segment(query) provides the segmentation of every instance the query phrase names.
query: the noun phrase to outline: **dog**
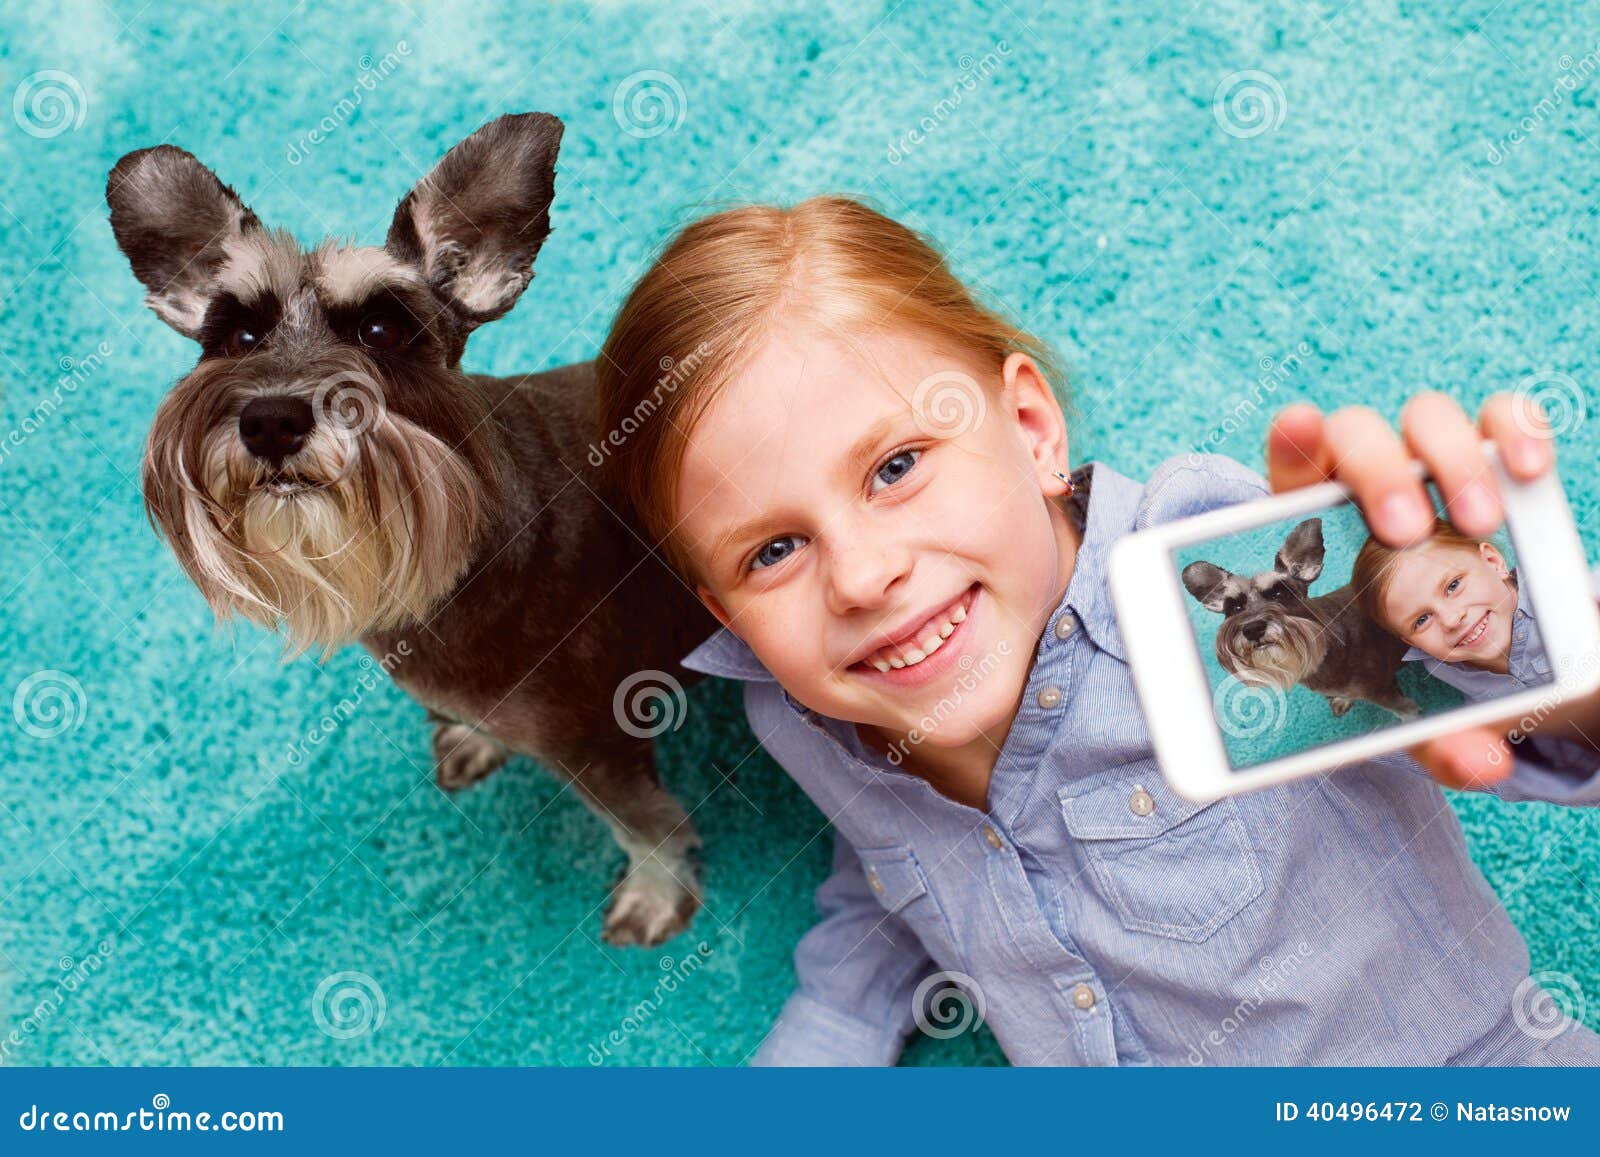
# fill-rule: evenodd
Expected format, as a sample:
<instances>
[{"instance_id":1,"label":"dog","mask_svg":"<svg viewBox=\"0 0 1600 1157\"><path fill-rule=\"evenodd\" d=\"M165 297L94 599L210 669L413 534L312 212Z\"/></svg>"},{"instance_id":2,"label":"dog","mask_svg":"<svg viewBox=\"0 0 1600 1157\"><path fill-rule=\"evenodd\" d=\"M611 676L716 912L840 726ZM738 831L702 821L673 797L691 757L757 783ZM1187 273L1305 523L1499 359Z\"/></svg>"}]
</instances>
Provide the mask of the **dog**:
<instances>
[{"instance_id":1,"label":"dog","mask_svg":"<svg viewBox=\"0 0 1600 1157\"><path fill-rule=\"evenodd\" d=\"M361 642L429 713L437 784L455 790L481 779L519 752L567 780L628 855L603 921L609 943L653 946L684 929L700 903L696 828L656 774L652 729L627 715L646 697L655 717L694 677L676 663L717 626L699 602L646 545L585 455L597 423L592 362L509 379L465 373L460 364L468 335L517 303L548 234L562 121L545 113L503 115L458 143L398 204L381 247L327 241L309 249L261 222L232 189L188 152L164 144L119 159L106 188L112 229L155 314L201 346L198 362L158 405L143 461L143 489L149 518L221 620L236 615L283 632L289 654ZM638 691L641 672L657 683Z\"/></svg>"},{"instance_id":2,"label":"dog","mask_svg":"<svg viewBox=\"0 0 1600 1157\"><path fill-rule=\"evenodd\" d=\"M1298 684L1326 697L1334 716L1343 716L1357 700L1367 700L1405 720L1420 715L1420 707L1401 690L1396 679L1407 645L1372 622L1357 606L1355 588L1349 584L1326 594L1310 597L1309 587L1322 573L1325 551L1320 518L1303 521L1290 531L1276 555L1273 569L1250 576L1232 573L1209 562L1197 561L1183 568L1182 580L1188 592L1205 607L1225 617L1215 639L1216 655L1222 667L1243 683L1285 691Z\"/></svg>"}]
</instances>

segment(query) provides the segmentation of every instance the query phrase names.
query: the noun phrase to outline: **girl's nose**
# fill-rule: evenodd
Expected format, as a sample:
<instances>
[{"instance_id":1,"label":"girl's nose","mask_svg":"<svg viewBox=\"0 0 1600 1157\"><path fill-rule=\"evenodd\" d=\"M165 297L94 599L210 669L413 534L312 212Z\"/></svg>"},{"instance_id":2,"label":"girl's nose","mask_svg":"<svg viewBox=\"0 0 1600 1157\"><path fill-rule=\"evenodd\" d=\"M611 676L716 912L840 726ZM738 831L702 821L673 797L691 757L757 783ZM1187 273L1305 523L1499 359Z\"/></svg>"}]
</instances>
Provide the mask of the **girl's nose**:
<instances>
[{"instance_id":1,"label":"girl's nose","mask_svg":"<svg viewBox=\"0 0 1600 1157\"><path fill-rule=\"evenodd\" d=\"M902 578L909 572L910 553L893 544L873 543L853 543L828 552L828 585L829 610L836 614L882 606L891 599Z\"/></svg>"}]
</instances>

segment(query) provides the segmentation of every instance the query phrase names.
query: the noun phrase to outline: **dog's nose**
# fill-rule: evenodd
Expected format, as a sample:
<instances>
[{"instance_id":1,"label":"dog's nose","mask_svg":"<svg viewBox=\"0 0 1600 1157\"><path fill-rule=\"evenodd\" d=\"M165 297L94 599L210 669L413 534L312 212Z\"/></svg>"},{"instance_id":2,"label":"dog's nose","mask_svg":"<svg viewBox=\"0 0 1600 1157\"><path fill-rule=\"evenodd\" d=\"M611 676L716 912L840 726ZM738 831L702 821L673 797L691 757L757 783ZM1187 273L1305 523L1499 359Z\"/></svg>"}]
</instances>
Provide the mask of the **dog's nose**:
<instances>
[{"instance_id":1,"label":"dog's nose","mask_svg":"<svg viewBox=\"0 0 1600 1157\"><path fill-rule=\"evenodd\" d=\"M1242 632L1248 642L1255 643L1261 642L1266 632L1266 625L1264 621L1257 620L1248 623L1242 628Z\"/></svg>"},{"instance_id":2,"label":"dog's nose","mask_svg":"<svg viewBox=\"0 0 1600 1157\"><path fill-rule=\"evenodd\" d=\"M241 441L252 455L277 465L302 447L314 424L314 413L311 405L303 399L281 396L253 398L240 413L238 424Z\"/></svg>"}]
</instances>

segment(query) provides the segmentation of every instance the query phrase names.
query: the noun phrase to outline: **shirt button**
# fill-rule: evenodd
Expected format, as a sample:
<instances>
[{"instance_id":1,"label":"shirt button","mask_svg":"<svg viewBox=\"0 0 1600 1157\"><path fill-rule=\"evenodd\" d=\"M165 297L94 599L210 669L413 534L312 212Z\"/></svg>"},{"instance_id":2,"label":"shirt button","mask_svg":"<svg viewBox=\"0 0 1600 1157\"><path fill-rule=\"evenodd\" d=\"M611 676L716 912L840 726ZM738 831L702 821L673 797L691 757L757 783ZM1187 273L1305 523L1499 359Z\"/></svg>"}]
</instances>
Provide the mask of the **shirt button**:
<instances>
[{"instance_id":1,"label":"shirt button","mask_svg":"<svg viewBox=\"0 0 1600 1157\"><path fill-rule=\"evenodd\" d=\"M1075 629L1075 621L1072 613L1066 613L1058 621L1055 628L1055 633L1058 639L1067 639Z\"/></svg>"},{"instance_id":2,"label":"shirt button","mask_svg":"<svg viewBox=\"0 0 1600 1157\"><path fill-rule=\"evenodd\" d=\"M868 874L868 881L872 889L879 894L883 893L884 889L884 885L875 869L869 869Z\"/></svg>"},{"instance_id":3,"label":"shirt button","mask_svg":"<svg viewBox=\"0 0 1600 1157\"><path fill-rule=\"evenodd\" d=\"M1087 1010L1092 1008L1096 1002L1096 996L1092 988L1086 984L1080 983L1073 988L1071 994L1072 1003L1080 1010Z\"/></svg>"},{"instance_id":4,"label":"shirt button","mask_svg":"<svg viewBox=\"0 0 1600 1157\"><path fill-rule=\"evenodd\" d=\"M991 847L997 850L1003 849L1004 844L1001 838L991 826L985 825L982 830L985 840L989 843Z\"/></svg>"},{"instance_id":5,"label":"shirt button","mask_svg":"<svg viewBox=\"0 0 1600 1157\"><path fill-rule=\"evenodd\" d=\"M1142 787L1136 787L1131 796L1129 802L1130 809L1135 815L1146 816L1152 814L1155 809L1155 802L1152 796Z\"/></svg>"},{"instance_id":6,"label":"shirt button","mask_svg":"<svg viewBox=\"0 0 1600 1157\"><path fill-rule=\"evenodd\" d=\"M1043 689L1038 693L1037 702L1043 708L1050 709L1059 705L1062 699L1062 695L1059 688L1052 686Z\"/></svg>"}]
</instances>

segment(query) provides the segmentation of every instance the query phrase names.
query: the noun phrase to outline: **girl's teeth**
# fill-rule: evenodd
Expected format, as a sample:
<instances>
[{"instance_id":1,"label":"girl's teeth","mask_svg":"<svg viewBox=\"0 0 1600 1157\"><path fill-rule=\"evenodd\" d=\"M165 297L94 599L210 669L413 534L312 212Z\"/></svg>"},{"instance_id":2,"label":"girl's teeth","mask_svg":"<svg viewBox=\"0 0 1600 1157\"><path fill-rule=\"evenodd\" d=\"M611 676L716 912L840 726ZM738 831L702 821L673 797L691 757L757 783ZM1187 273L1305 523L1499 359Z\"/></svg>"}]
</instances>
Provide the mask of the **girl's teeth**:
<instances>
[{"instance_id":1,"label":"girl's teeth","mask_svg":"<svg viewBox=\"0 0 1600 1157\"><path fill-rule=\"evenodd\" d=\"M953 632L955 628L952 623L946 622L940 626L939 632L941 638L948 638Z\"/></svg>"},{"instance_id":2,"label":"girl's teeth","mask_svg":"<svg viewBox=\"0 0 1600 1157\"><path fill-rule=\"evenodd\" d=\"M912 648L906 655L906 665L914 665L921 662L926 656L925 652L917 648Z\"/></svg>"},{"instance_id":3,"label":"girl's teeth","mask_svg":"<svg viewBox=\"0 0 1600 1157\"><path fill-rule=\"evenodd\" d=\"M963 606L957 605L950 617L951 624L959 624L965 621L966 615L966 611Z\"/></svg>"},{"instance_id":4,"label":"girl's teeth","mask_svg":"<svg viewBox=\"0 0 1600 1157\"><path fill-rule=\"evenodd\" d=\"M872 665L881 673L888 672L891 668L890 662L879 659L874 659Z\"/></svg>"},{"instance_id":5,"label":"girl's teeth","mask_svg":"<svg viewBox=\"0 0 1600 1157\"><path fill-rule=\"evenodd\" d=\"M944 644L944 638L939 636L932 636L922 647L925 655L930 655L939 649Z\"/></svg>"},{"instance_id":6,"label":"girl's teeth","mask_svg":"<svg viewBox=\"0 0 1600 1157\"><path fill-rule=\"evenodd\" d=\"M894 657L889 660L890 666L896 669L905 667L907 665L906 660L898 657Z\"/></svg>"},{"instance_id":7,"label":"girl's teeth","mask_svg":"<svg viewBox=\"0 0 1600 1157\"><path fill-rule=\"evenodd\" d=\"M918 645L906 650L887 655L881 654L868 660L869 664L881 672L915 665L937 651L954 632L957 625L965 621L968 613L958 604L943 622L935 624L935 632Z\"/></svg>"}]
</instances>

